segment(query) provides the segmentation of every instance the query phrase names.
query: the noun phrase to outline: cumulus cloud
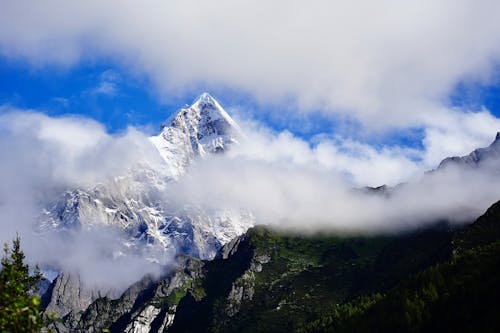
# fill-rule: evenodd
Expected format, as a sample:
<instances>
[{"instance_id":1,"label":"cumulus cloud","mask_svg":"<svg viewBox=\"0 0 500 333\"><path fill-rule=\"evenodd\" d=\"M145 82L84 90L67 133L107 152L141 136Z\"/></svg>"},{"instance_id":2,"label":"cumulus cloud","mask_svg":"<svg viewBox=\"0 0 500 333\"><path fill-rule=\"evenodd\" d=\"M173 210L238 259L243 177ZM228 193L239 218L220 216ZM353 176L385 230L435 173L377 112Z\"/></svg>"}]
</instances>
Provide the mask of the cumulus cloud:
<instances>
[{"instance_id":1,"label":"cumulus cloud","mask_svg":"<svg viewBox=\"0 0 500 333\"><path fill-rule=\"evenodd\" d=\"M122 135L114 136L107 134L103 126L97 122L80 116L71 116L60 118L52 118L38 112L21 112L4 107L0 108L0 132L2 136L3 167L17 165L14 169L1 172L2 175L26 173L28 183L34 183L30 177L42 178L41 173L46 178L44 182L54 184L62 184L79 185L99 182L112 175L117 175L121 174L137 161L139 157L151 155L152 150L144 134L132 128ZM16 161L20 163L5 163L9 161Z\"/></svg>"},{"instance_id":2,"label":"cumulus cloud","mask_svg":"<svg viewBox=\"0 0 500 333\"><path fill-rule=\"evenodd\" d=\"M384 184L392 186L418 177L426 171L435 168L445 157L466 155L476 148L488 146L494 139L496 132L500 130L500 120L492 115L489 111L457 113L441 108L441 117L430 117L418 148L405 147L398 144L373 144L369 139L373 134L366 136L362 133L348 137L338 134L324 133L308 139L299 138L289 131L276 132L259 122L237 115L237 119L245 133L245 138L236 149L229 152L230 156L240 156L254 160L313 168L320 171L336 172L349 181L352 186L379 186Z\"/></svg>"},{"instance_id":3,"label":"cumulus cloud","mask_svg":"<svg viewBox=\"0 0 500 333\"><path fill-rule=\"evenodd\" d=\"M49 63L71 65L83 59L93 59L104 56L121 62L133 71L148 74L162 95L169 96L200 86L206 86L236 89L247 93L263 103L293 102L302 111L317 110L347 114L371 126L386 127L427 125L428 118L449 112L437 106L447 106L447 98L456 85L462 82L487 83L493 78L500 56L500 2L493 0L402 1L378 1L374 3L363 1L242 1L221 0L213 1L172 0L168 1L145 1L138 5L133 1L99 1L73 2L51 0L42 4L37 1L3 2L0 17L0 52L9 57L24 57L37 66Z\"/></svg>"}]
</instances>

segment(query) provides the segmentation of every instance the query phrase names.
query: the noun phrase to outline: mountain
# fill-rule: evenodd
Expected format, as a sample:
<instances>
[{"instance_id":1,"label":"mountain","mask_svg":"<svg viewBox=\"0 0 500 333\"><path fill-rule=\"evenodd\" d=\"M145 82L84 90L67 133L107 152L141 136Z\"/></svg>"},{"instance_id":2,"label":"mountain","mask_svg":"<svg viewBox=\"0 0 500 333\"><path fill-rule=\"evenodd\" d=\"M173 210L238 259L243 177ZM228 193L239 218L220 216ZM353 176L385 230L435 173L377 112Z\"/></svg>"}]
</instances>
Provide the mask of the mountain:
<instances>
[{"instance_id":1,"label":"mountain","mask_svg":"<svg viewBox=\"0 0 500 333\"><path fill-rule=\"evenodd\" d=\"M69 232L76 229L91 230L100 227L110 227L121 231L123 235L122 253L133 251L142 253L144 257L161 263L164 257L175 253L184 253L203 259L213 258L219 248L235 237L245 232L254 222L254 217L249 212L237 210L227 210L207 211L197 206L181 207L172 207L163 193L168 185L186 172L187 168L198 159L210 154L222 153L238 142L241 132L239 127L212 96L204 92L190 107L182 109L163 124L159 135L149 138L164 162L158 167L153 167L145 161L138 161L137 166L126 174L109 179L103 183L88 187L71 189L62 194L49 205L39 217L38 232Z\"/></svg>"},{"instance_id":2,"label":"mountain","mask_svg":"<svg viewBox=\"0 0 500 333\"><path fill-rule=\"evenodd\" d=\"M452 165L468 166L474 168L483 166L487 164L491 161L497 161L500 157L500 132L497 132L495 139L488 147L476 149L468 155L459 157L457 156L449 157L445 159L439 164L438 169L442 169Z\"/></svg>"},{"instance_id":3,"label":"mountain","mask_svg":"<svg viewBox=\"0 0 500 333\"><path fill-rule=\"evenodd\" d=\"M182 109L176 114L169 118L165 123L161 125L161 133L157 136L152 137L151 140L167 163L171 168L170 172L175 179L183 174L188 166L192 163L195 158L213 153L221 153L229 149L231 145L236 144L241 136L241 131L239 127L231 118L214 98L209 93L203 93L190 107Z\"/></svg>"},{"instance_id":4,"label":"mountain","mask_svg":"<svg viewBox=\"0 0 500 333\"><path fill-rule=\"evenodd\" d=\"M494 141L487 147L476 149L469 154L464 156L453 156L443 159L436 168L425 172L419 183L429 181L433 177L452 168L457 168L462 171L469 171L469 176L474 177L480 177L486 175L494 177L500 175L500 132L497 132ZM383 185L375 187L364 187L355 189L356 191L367 194L372 194L384 197L390 197L398 194L398 192L406 188L410 184L405 182L392 186Z\"/></svg>"},{"instance_id":5,"label":"mountain","mask_svg":"<svg viewBox=\"0 0 500 333\"><path fill-rule=\"evenodd\" d=\"M121 254L138 253L147 260L163 264L165 258L175 256L174 265L159 277L146 276L119 295L96 292L85 287L77 275L66 272L59 273L42 299L47 312L55 312L61 320L51 326L57 332L100 332L105 329L115 332L322 332L409 331L422 332L445 326L460 328L464 321L453 322L450 316L441 324L438 317L446 307L463 312L469 310L497 328L495 294L473 286L485 280L484 287L494 291L497 284L499 247L499 202L475 222L464 227L453 227L439 222L401 234L357 236L315 235L303 236L292 233L278 232L262 226L255 227L251 211L209 210L193 205L174 207L164 196L165 189L184 175L197 160L227 151L242 138L239 128L211 95L203 94L190 106L173 115L162 125L160 134L149 139L162 162L159 167L142 160L128 173L85 188L68 189L49 205L39 217L38 231L42 233L56 232L71 236L73 231L110 228L119 232L122 245ZM500 133L495 142L464 157L448 158L435 172L452 165L476 169L495 164L500 156ZM487 311L474 296L474 304L468 305L469 292L478 294L491 309ZM395 191L381 186L367 191L390 196ZM398 313L394 319L383 313Z\"/></svg>"},{"instance_id":6,"label":"mountain","mask_svg":"<svg viewBox=\"0 0 500 333\"><path fill-rule=\"evenodd\" d=\"M212 259L223 245L243 233L254 224L254 217L247 211L222 209L209 211L195 205L172 206L164 194L167 187L181 177L196 160L212 154L224 153L241 138L241 130L213 97L204 92L190 107L182 109L168 119L162 126L159 135L149 138L154 150L158 152L159 164L153 164L148 161L137 161L137 165L126 174L113 177L102 183L83 188L69 189L53 200L39 216L36 231L41 234L58 233L69 239L80 232L98 233L103 230L119 235L118 245L114 243L112 256L138 255L145 260L165 265L171 263L173 257L180 254L187 254L195 258ZM60 272L44 298L46 310L60 317L75 318L99 297L100 292L86 286L76 272ZM60 326L57 331L67 331L68 327Z\"/></svg>"},{"instance_id":7,"label":"mountain","mask_svg":"<svg viewBox=\"0 0 500 333\"><path fill-rule=\"evenodd\" d=\"M275 231L261 226L252 228L223 247L215 259L205 262L186 256L179 256L177 268L157 281L147 277L133 285L118 298L99 297L84 310L64 316L59 326L63 332L95 332L108 328L112 332L371 332L427 332L455 330L465 332L495 332L500 327L498 297L500 246L500 226L499 201L473 223L453 230L445 224L437 224L402 234L343 237L332 235L311 235L307 236Z\"/></svg>"}]
</instances>

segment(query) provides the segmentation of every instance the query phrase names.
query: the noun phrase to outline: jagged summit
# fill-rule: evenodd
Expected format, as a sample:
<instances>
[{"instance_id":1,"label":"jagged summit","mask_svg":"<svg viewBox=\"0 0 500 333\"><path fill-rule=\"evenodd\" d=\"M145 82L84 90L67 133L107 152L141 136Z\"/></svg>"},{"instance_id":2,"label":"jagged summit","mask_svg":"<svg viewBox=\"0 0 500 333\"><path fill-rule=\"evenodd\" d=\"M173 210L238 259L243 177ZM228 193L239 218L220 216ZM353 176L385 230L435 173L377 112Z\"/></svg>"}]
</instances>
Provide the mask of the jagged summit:
<instances>
[{"instance_id":1,"label":"jagged summit","mask_svg":"<svg viewBox=\"0 0 500 333\"><path fill-rule=\"evenodd\" d=\"M241 135L241 131L239 127L216 100L207 92L203 93L194 101L192 105L181 109L170 117L162 126L161 133L157 136L150 138L164 159L172 168L172 173L174 178L182 174L187 166L197 157L212 153L220 153L226 151L232 145L238 142Z\"/></svg>"},{"instance_id":2,"label":"jagged summit","mask_svg":"<svg viewBox=\"0 0 500 333\"><path fill-rule=\"evenodd\" d=\"M236 132L240 132L240 128L236 123L223 108L216 99L207 92L204 92L197 98L193 102L190 106L181 109L169 117L166 121L162 123L161 128L162 132L167 127L171 126L178 127L180 122L182 124L182 118L190 117L191 118L199 118L198 123L203 123L214 122L218 120L227 123L226 129Z\"/></svg>"},{"instance_id":3,"label":"jagged summit","mask_svg":"<svg viewBox=\"0 0 500 333\"><path fill-rule=\"evenodd\" d=\"M159 134L149 138L165 163L141 164L126 174L111 178L100 184L80 189L71 189L54 198L39 216L37 232L67 231L79 228L90 230L104 226L117 229L123 234L123 248L119 250L125 254L137 251L150 261L160 262L172 252L181 253L204 259L212 258L220 247L245 231L254 224L254 217L246 211L224 209L207 211L195 205L183 207L174 206L164 197L164 192L169 183L181 177L196 160L208 154L224 152L239 139L239 127L209 93L203 93L192 105L182 109L172 117Z\"/></svg>"},{"instance_id":4,"label":"jagged summit","mask_svg":"<svg viewBox=\"0 0 500 333\"><path fill-rule=\"evenodd\" d=\"M222 108L215 98L211 96L208 92L204 92L192 103L191 107L208 108L217 108L221 110L223 110Z\"/></svg>"}]
</instances>

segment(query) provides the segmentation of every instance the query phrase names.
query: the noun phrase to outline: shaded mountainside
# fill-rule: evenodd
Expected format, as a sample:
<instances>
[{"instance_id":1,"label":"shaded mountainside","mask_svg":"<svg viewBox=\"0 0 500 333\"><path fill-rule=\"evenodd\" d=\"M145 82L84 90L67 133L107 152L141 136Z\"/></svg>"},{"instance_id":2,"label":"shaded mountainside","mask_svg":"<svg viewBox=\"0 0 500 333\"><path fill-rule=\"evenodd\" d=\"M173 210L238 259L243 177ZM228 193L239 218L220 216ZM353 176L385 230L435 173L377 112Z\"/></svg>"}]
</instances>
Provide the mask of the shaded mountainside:
<instances>
[{"instance_id":1,"label":"shaded mountainside","mask_svg":"<svg viewBox=\"0 0 500 333\"><path fill-rule=\"evenodd\" d=\"M200 274L203 262L197 259L182 255L177 258L177 268L158 280L148 275L131 286L118 299L112 299L106 296L94 298L87 307L79 311L66 312L62 316L57 312L59 320L50 327L56 332L100 332L104 329L108 329L113 332L164 332L172 323L176 308L181 298L185 296L188 290L195 294L204 292L196 286L201 280ZM52 283L52 289L59 284L59 277ZM56 305L64 309L64 305L57 302L51 304ZM50 305L46 310L51 310Z\"/></svg>"},{"instance_id":2,"label":"shaded mountainside","mask_svg":"<svg viewBox=\"0 0 500 333\"><path fill-rule=\"evenodd\" d=\"M238 251L227 259L219 258L204 265L205 279L203 284L207 291L207 297L198 302L191 300L181 300L171 332L281 332L292 331L321 316L324 308L348 302L361 295L375 291L387 291L401 279L439 261L445 260L451 256L451 234L444 226L399 237L358 237L348 238L319 236L313 237L303 237L280 234L261 227L253 228L241 239Z\"/></svg>"},{"instance_id":3,"label":"shaded mountainside","mask_svg":"<svg viewBox=\"0 0 500 333\"><path fill-rule=\"evenodd\" d=\"M494 331L498 326L499 305L494 303L498 296L500 246L497 236L500 229L500 211L498 202L474 223L460 230L450 230L445 224L401 236L367 237L303 237L280 234L261 227L251 229L240 241L238 250L226 259L220 257L204 266L204 286L208 295L200 301L188 296L179 303L175 320L169 332L364 332L439 331L451 327L473 332L479 327L484 331ZM482 325L464 324L472 318L480 318Z\"/></svg>"},{"instance_id":4,"label":"shaded mountainside","mask_svg":"<svg viewBox=\"0 0 500 333\"><path fill-rule=\"evenodd\" d=\"M157 282L151 280L143 281L132 287L120 299L98 298L84 311L65 318L66 327L73 332L99 332L103 327L115 332L402 332L449 331L451 327L461 331L498 331L500 307L497 303L500 274L500 201L473 223L458 230L451 230L447 224L437 224L429 228L401 235L360 237L314 235L306 237L273 231L263 227L255 227L225 246L214 260L204 262L184 257L185 263L165 278Z\"/></svg>"},{"instance_id":5,"label":"shaded mountainside","mask_svg":"<svg viewBox=\"0 0 500 333\"><path fill-rule=\"evenodd\" d=\"M500 240L484 246L468 250L449 261L431 267L402 281L397 287L385 294L375 293L331 309L328 313L301 328L298 332L465 332L498 332L500 328L500 308L498 301L500 294L498 287L500 268Z\"/></svg>"}]
</instances>

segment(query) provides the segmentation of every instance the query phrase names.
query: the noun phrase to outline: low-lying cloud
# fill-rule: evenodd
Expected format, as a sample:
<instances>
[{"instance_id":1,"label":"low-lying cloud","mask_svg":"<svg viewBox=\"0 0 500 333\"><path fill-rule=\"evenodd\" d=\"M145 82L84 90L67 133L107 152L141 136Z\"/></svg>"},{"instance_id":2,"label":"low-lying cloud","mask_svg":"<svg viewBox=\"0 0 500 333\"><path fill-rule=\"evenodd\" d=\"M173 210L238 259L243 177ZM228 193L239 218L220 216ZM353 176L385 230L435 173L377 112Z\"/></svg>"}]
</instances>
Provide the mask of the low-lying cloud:
<instances>
[{"instance_id":1,"label":"low-lying cloud","mask_svg":"<svg viewBox=\"0 0 500 333\"><path fill-rule=\"evenodd\" d=\"M210 211L222 209L248 209L261 223L302 232L324 231L365 233L380 232L398 232L441 220L458 223L471 221L500 197L499 159L493 159L479 169L448 168L422 176L431 160L427 157L440 134L446 138L445 131L425 137L424 151L393 146L377 148L359 142L326 135L315 138L313 145L287 132L277 133L258 125L244 123L244 139L224 155L209 156L198 160L178 182L169 182L159 197L169 203L166 207L197 205ZM51 117L32 111L15 110L3 107L0 117L0 220L0 241L7 242L20 232L29 261L70 271L77 271L90 286L123 288L147 273L159 273L162 267L143 259L144 252L135 253L124 247L119 230L108 226L40 234L34 232L37 219L44 208L65 190L78 188L87 189L114 177L122 175L141 164L160 170L164 163L146 135L132 128L120 135L109 135L99 123L80 117ZM396 184L404 181L387 195L369 193L362 188L366 185ZM492 115L486 113L469 116L479 123ZM169 263L170 256L161 263ZM466 134L474 131L465 129ZM493 131L488 141L493 139Z\"/></svg>"},{"instance_id":2,"label":"low-lying cloud","mask_svg":"<svg viewBox=\"0 0 500 333\"><path fill-rule=\"evenodd\" d=\"M144 134L133 129L116 136L108 135L100 123L81 117L70 117L52 118L37 112L14 110L3 106L0 115L0 209L0 242L10 242L18 231L22 239L22 246L31 262L37 262L44 266L56 267L71 272L77 270L89 285L98 285L102 287L122 288L127 286L149 272L153 273L160 271L158 265L150 263L138 256L126 255L118 231L111 228L98 228L94 231L82 230L71 232L55 232L41 235L35 232L38 217L46 207L65 191L80 188L90 188L112 177L124 175L139 162L154 164L160 162L155 151Z\"/></svg>"},{"instance_id":3,"label":"low-lying cloud","mask_svg":"<svg viewBox=\"0 0 500 333\"><path fill-rule=\"evenodd\" d=\"M441 221L452 223L471 222L493 203L500 199L499 156L495 157L477 168L450 165L437 171L420 175L384 192L369 191L360 184L356 187L345 174L334 168L326 168L313 159L305 163L287 158L270 160L258 159L240 152L233 152L226 156L217 156L203 160L193 166L188 174L167 189L167 193L180 205L188 202L207 207L247 208L251 211L259 222L280 228L308 232L320 231L361 233L370 232L398 232ZM354 170L358 159L363 163L363 157L351 157ZM403 158L415 170L419 169L417 165L412 165L410 160ZM282 149L291 148L285 144ZM278 136L277 141L284 140ZM276 142L267 145L272 147Z\"/></svg>"}]
</instances>

